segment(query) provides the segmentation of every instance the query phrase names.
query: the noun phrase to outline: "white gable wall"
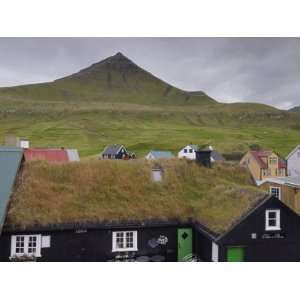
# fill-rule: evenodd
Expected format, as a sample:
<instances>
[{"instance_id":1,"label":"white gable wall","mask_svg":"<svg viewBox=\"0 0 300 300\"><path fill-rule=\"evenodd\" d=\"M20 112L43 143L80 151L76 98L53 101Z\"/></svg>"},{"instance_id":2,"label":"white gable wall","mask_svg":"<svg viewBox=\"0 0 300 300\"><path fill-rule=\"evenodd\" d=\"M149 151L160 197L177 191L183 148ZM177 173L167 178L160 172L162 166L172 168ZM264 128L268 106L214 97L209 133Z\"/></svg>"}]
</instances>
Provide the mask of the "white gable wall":
<instances>
[{"instance_id":1,"label":"white gable wall","mask_svg":"<svg viewBox=\"0 0 300 300\"><path fill-rule=\"evenodd\" d=\"M152 160L155 159L155 158L151 152L150 152L144 157L148 160Z\"/></svg>"},{"instance_id":2,"label":"white gable wall","mask_svg":"<svg viewBox=\"0 0 300 300\"><path fill-rule=\"evenodd\" d=\"M184 158L192 160L195 160L196 158L196 153L193 148L188 145L178 152L178 158Z\"/></svg>"},{"instance_id":3,"label":"white gable wall","mask_svg":"<svg viewBox=\"0 0 300 300\"><path fill-rule=\"evenodd\" d=\"M288 176L300 176L300 147L298 147L289 157L287 161Z\"/></svg>"}]
</instances>

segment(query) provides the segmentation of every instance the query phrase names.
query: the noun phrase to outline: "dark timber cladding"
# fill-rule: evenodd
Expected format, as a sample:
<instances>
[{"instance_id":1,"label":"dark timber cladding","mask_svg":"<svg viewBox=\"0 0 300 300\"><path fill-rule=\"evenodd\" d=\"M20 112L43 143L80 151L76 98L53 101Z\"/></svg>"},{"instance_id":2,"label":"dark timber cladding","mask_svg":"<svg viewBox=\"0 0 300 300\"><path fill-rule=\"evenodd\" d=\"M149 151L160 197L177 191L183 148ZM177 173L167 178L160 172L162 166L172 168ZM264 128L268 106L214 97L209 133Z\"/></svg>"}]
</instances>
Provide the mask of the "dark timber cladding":
<instances>
[{"instance_id":1,"label":"dark timber cladding","mask_svg":"<svg viewBox=\"0 0 300 300\"><path fill-rule=\"evenodd\" d=\"M214 241L219 247L219 261L259 261L263 262L268 261L300 261L300 220L298 215L287 206L276 198L272 196L267 198L259 205L238 222L234 227L224 234L217 237Z\"/></svg>"},{"instance_id":2,"label":"dark timber cladding","mask_svg":"<svg viewBox=\"0 0 300 300\"><path fill-rule=\"evenodd\" d=\"M65 229L59 228L34 228L31 230L22 231L14 230L12 233L9 229L3 234L1 238L0 257L1 261L9 261L13 255L11 247L12 234L17 236L26 235L41 235L41 239L47 238L50 242L46 245L41 244L40 255L33 260L42 261L155 261L173 261L190 259L192 248L192 230L189 225L170 222L152 222L145 225L140 224L122 225L110 225L92 224L79 226L71 228L66 227ZM119 251L114 249L114 235L120 232L136 232L137 236L137 244L135 251ZM179 234L183 242L178 244L177 238ZM180 250L180 245L185 248Z\"/></svg>"}]
</instances>

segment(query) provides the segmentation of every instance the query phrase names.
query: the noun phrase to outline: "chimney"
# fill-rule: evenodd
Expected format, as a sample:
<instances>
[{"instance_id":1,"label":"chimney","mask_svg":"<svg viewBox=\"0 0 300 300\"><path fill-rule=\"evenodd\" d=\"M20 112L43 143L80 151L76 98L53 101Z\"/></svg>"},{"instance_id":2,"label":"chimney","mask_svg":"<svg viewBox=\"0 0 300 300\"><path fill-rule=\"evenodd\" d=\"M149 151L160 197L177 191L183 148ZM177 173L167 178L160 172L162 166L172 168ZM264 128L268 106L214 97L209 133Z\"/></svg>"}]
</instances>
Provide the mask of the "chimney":
<instances>
[{"instance_id":1,"label":"chimney","mask_svg":"<svg viewBox=\"0 0 300 300\"><path fill-rule=\"evenodd\" d=\"M196 151L196 162L206 167L211 168L211 150L200 150Z\"/></svg>"},{"instance_id":2,"label":"chimney","mask_svg":"<svg viewBox=\"0 0 300 300\"><path fill-rule=\"evenodd\" d=\"M29 148L29 144L30 144L28 139L20 139L18 143L20 145L18 145L20 148L27 149Z\"/></svg>"}]
</instances>

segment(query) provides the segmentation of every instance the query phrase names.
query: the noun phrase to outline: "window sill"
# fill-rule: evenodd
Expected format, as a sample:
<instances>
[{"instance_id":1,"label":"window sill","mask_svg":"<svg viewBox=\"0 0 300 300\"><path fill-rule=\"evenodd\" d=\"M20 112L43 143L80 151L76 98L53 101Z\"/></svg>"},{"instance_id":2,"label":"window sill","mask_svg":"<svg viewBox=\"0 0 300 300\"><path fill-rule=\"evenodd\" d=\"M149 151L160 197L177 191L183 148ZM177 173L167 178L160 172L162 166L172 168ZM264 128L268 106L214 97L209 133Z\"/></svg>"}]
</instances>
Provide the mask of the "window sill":
<instances>
[{"instance_id":1,"label":"window sill","mask_svg":"<svg viewBox=\"0 0 300 300\"><path fill-rule=\"evenodd\" d=\"M279 231L282 229L279 227L269 227L264 229L266 230L264 231Z\"/></svg>"},{"instance_id":2,"label":"window sill","mask_svg":"<svg viewBox=\"0 0 300 300\"><path fill-rule=\"evenodd\" d=\"M121 249L112 249L112 252L135 252L139 250L136 248L123 248Z\"/></svg>"}]
</instances>

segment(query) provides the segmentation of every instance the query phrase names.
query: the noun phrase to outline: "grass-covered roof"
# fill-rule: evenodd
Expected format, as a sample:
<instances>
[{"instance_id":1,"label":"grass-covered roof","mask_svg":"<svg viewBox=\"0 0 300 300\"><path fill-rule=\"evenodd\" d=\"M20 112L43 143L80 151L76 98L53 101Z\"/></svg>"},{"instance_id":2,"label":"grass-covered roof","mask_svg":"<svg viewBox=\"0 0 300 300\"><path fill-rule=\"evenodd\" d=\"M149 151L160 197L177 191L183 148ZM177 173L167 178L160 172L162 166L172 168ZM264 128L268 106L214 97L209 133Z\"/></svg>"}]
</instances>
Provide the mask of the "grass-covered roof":
<instances>
[{"instance_id":1,"label":"grass-covered roof","mask_svg":"<svg viewBox=\"0 0 300 300\"><path fill-rule=\"evenodd\" d=\"M168 161L158 162L150 162L142 160L122 161L116 160L90 161L62 164L51 164L36 161L25 163L23 169L18 178L18 183L12 198L10 207L7 217L7 226L24 228L36 225L46 226L73 223L98 222L125 222L129 220L142 221L157 219L162 220L178 219L183 222L191 218L198 221L215 233L221 233L225 231L256 203L263 195L261 191L251 185L251 179L249 173L244 169L238 166L228 165L215 165L211 170L200 166L196 163L183 160L172 159ZM163 181L158 183L151 180L151 169L158 164L164 168Z\"/></svg>"}]
</instances>

